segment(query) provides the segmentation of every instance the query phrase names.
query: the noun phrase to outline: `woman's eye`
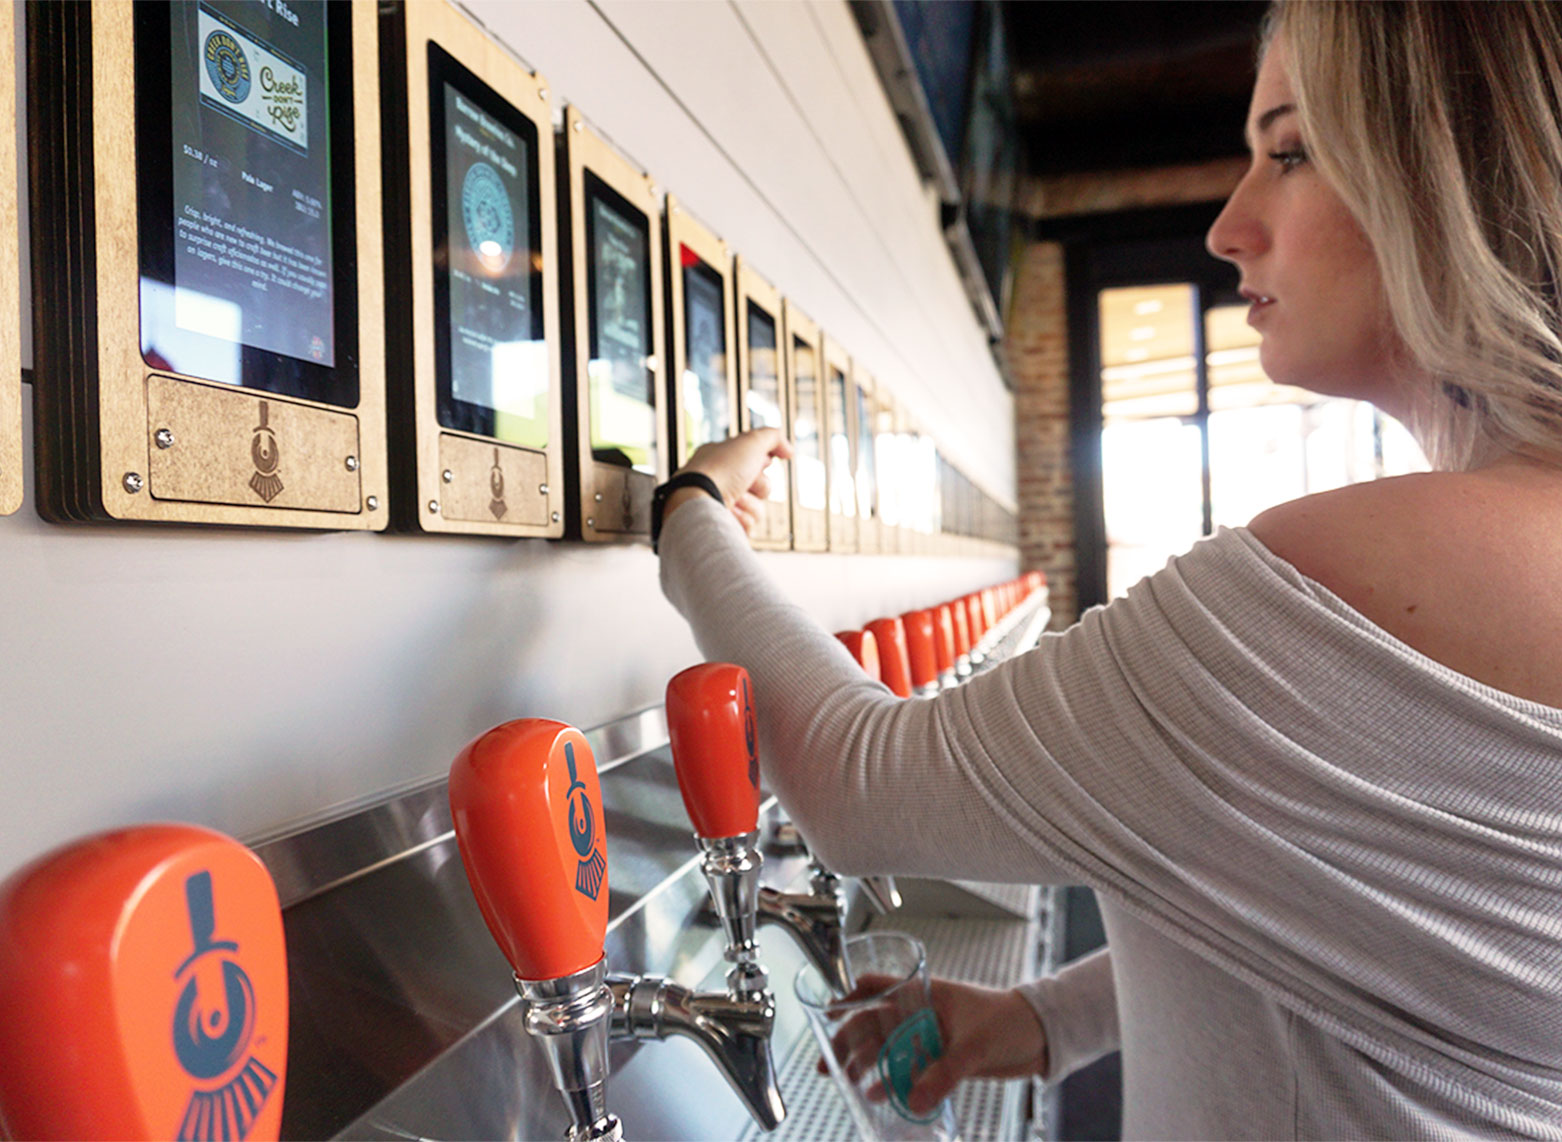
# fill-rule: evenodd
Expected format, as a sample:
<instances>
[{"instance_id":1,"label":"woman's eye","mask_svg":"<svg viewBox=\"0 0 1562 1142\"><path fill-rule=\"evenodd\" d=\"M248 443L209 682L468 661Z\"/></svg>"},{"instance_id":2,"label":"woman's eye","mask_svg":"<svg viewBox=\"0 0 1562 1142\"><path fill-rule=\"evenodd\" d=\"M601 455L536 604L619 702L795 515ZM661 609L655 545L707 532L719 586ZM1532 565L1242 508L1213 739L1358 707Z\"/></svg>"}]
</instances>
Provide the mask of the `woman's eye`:
<instances>
[{"instance_id":1,"label":"woman's eye","mask_svg":"<svg viewBox=\"0 0 1562 1142\"><path fill-rule=\"evenodd\" d=\"M1279 150L1269 153L1267 157L1279 164L1282 174L1288 173L1302 165L1307 161L1307 155L1304 149L1297 148Z\"/></svg>"}]
</instances>

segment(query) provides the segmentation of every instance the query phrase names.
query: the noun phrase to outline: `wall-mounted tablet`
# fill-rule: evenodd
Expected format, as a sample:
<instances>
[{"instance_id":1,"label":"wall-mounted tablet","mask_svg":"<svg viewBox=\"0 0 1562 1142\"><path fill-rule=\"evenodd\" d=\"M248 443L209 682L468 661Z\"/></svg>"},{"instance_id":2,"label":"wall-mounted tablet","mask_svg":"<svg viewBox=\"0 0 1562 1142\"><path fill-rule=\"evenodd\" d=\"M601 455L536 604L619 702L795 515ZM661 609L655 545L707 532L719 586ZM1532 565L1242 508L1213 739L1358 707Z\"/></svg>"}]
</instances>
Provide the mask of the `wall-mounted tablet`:
<instances>
[{"instance_id":1,"label":"wall-mounted tablet","mask_svg":"<svg viewBox=\"0 0 1562 1142\"><path fill-rule=\"evenodd\" d=\"M565 204L569 220L570 328L564 340L572 351L565 385L566 407L575 424L566 423L566 469L576 476L570 499L570 533L592 542L648 537L651 494L667 473L666 418L662 380L663 343L662 222L656 189L652 181L595 134L572 106L564 118Z\"/></svg>"},{"instance_id":2,"label":"wall-mounted tablet","mask_svg":"<svg viewBox=\"0 0 1562 1142\"><path fill-rule=\"evenodd\" d=\"M877 409L874 380L865 368L858 364L854 369L851 380L851 421L855 438L853 479L857 508L857 550L868 555L881 552L880 509L877 482L879 468L876 447L875 415Z\"/></svg>"},{"instance_id":3,"label":"wall-mounted tablet","mask_svg":"<svg viewBox=\"0 0 1562 1142\"><path fill-rule=\"evenodd\" d=\"M562 536L564 496L553 113L544 79L526 71L451 4L428 2L382 7L387 299L396 318L389 323L388 383L394 522L403 530L520 536Z\"/></svg>"},{"instance_id":4,"label":"wall-mounted tablet","mask_svg":"<svg viewBox=\"0 0 1562 1142\"><path fill-rule=\"evenodd\" d=\"M879 551L884 554L902 554L902 505L905 498L904 469L900 438L897 431L896 403L892 395L880 381L874 392L872 421L876 487L879 518Z\"/></svg>"},{"instance_id":5,"label":"wall-mounted tablet","mask_svg":"<svg viewBox=\"0 0 1562 1142\"><path fill-rule=\"evenodd\" d=\"M19 252L16 133L8 128L0 139L0 515L14 513L21 504L23 489L22 469L20 325ZM0 123L16 123L15 4L0 4Z\"/></svg>"},{"instance_id":6,"label":"wall-mounted tablet","mask_svg":"<svg viewBox=\"0 0 1562 1142\"><path fill-rule=\"evenodd\" d=\"M858 551L857 504L854 476L856 437L854 410L855 397L851 359L839 343L825 335L820 346L823 365L824 427L829 514L828 521L828 548L833 552L850 553Z\"/></svg>"},{"instance_id":7,"label":"wall-mounted tablet","mask_svg":"<svg viewBox=\"0 0 1562 1142\"><path fill-rule=\"evenodd\" d=\"M29 9L31 187L36 345L36 445L40 513L54 521L108 519L379 530L387 521L378 34L371 0L337 3L194 0L178 4L38 4Z\"/></svg>"},{"instance_id":8,"label":"wall-mounted tablet","mask_svg":"<svg viewBox=\"0 0 1562 1142\"><path fill-rule=\"evenodd\" d=\"M790 394L790 416L794 458L792 463L793 523L793 548L800 551L823 551L828 549L828 518L827 443L824 422L824 382L819 327L788 299L784 304Z\"/></svg>"},{"instance_id":9,"label":"wall-mounted tablet","mask_svg":"<svg viewBox=\"0 0 1562 1142\"><path fill-rule=\"evenodd\" d=\"M727 244L699 223L671 193L666 198L667 254L671 368L671 467L681 466L699 445L736 435L739 420L732 260Z\"/></svg>"},{"instance_id":10,"label":"wall-mounted tablet","mask_svg":"<svg viewBox=\"0 0 1562 1142\"><path fill-rule=\"evenodd\" d=\"M736 320L738 336L742 429L773 427L789 435L788 415L790 406L785 330L782 300L778 291L744 262L740 255L736 260ZM785 550L792 546L791 513L791 461L774 460L766 470L770 494L750 541L756 549Z\"/></svg>"}]
</instances>

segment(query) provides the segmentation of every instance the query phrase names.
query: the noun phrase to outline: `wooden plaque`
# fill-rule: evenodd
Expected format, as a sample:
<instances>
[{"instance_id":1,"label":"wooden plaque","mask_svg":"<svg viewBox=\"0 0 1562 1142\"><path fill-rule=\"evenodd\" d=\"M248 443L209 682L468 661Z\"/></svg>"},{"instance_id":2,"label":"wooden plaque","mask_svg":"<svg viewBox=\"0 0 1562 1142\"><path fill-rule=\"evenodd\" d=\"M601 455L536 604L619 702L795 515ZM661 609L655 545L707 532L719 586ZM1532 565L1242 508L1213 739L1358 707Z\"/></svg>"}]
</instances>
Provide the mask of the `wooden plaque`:
<instances>
[{"instance_id":1,"label":"wooden plaque","mask_svg":"<svg viewBox=\"0 0 1562 1142\"><path fill-rule=\"evenodd\" d=\"M18 172L14 130L8 129L0 139L0 515L13 514L21 504L23 492L23 467L21 393L18 199L16 194ZM0 3L0 123L15 124L16 117L15 5Z\"/></svg>"},{"instance_id":2,"label":"wooden plaque","mask_svg":"<svg viewBox=\"0 0 1562 1142\"><path fill-rule=\"evenodd\" d=\"M378 31L373 0L353 0L350 6L326 6L317 62L269 40L309 14L257 5L256 27L244 27L197 5L35 4L28 11L36 327L35 416L39 512L52 521L112 520L375 530L387 525ZM204 113L246 142L219 154L201 131L183 125ZM274 168L276 154L323 171L324 197ZM180 58L169 45L173 20L186 20L203 39L199 56ZM329 341L289 316L323 296L330 309ZM193 268L243 284L239 300L194 288ZM250 384L250 360L262 351L282 364ZM222 187L176 208L181 178L189 185ZM137 66L142 52L164 52L164 67ZM324 214L327 224L295 246L292 239ZM166 272L162 280L146 276L149 256ZM183 88L174 79L174 63L191 73Z\"/></svg>"},{"instance_id":3,"label":"wooden plaque","mask_svg":"<svg viewBox=\"0 0 1562 1142\"><path fill-rule=\"evenodd\" d=\"M857 469L857 444L855 386L851 359L842 346L832 338L824 335L821 348L823 363L824 436L826 441L827 496L829 505L828 528L828 550L840 553L858 552L858 509L854 474Z\"/></svg>"},{"instance_id":4,"label":"wooden plaque","mask_svg":"<svg viewBox=\"0 0 1562 1142\"><path fill-rule=\"evenodd\" d=\"M568 344L572 353L565 386L566 407L575 422L567 426L566 470L574 474L577 493L570 497L570 532L589 542L649 539L651 493L668 472L667 419L665 404L662 226L656 185L591 130L575 107L567 107L562 145L566 164L564 200L569 232ZM638 283L621 276L600 299L616 329L597 330L600 345L625 347L628 333L650 350L639 361L593 356L594 286L593 226L599 216L619 237L602 236L601 259L616 259L615 273L627 273L636 243L643 242L643 272ZM636 390L631 394L618 387L626 381Z\"/></svg>"},{"instance_id":5,"label":"wooden plaque","mask_svg":"<svg viewBox=\"0 0 1562 1142\"><path fill-rule=\"evenodd\" d=\"M564 533L564 452L561 389L555 148L550 95L545 79L526 70L447 0L419 0L382 8L387 296L393 314L387 365L394 522L401 531L557 538Z\"/></svg>"},{"instance_id":6,"label":"wooden plaque","mask_svg":"<svg viewBox=\"0 0 1562 1142\"><path fill-rule=\"evenodd\" d=\"M741 397L741 426L744 431L757 427L775 427L790 436L788 412L790 404L784 314L780 292L745 263L740 254L736 259L736 320L739 355L739 385ZM792 547L791 494L791 461L775 460L766 471L771 491L751 540L753 548L765 550L788 550ZM755 344L761 331L767 337L773 331L775 345Z\"/></svg>"},{"instance_id":7,"label":"wooden plaque","mask_svg":"<svg viewBox=\"0 0 1562 1142\"><path fill-rule=\"evenodd\" d=\"M825 551L828 547L828 492L826 466L827 438L824 425L824 375L818 326L789 300L784 303L786 336L787 373L791 380L789 395L789 418L795 457L792 462L793 548L800 551Z\"/></svg>"},{"instance_id":8,"label":"wooden plaque","mask_svg":"<svg viewBox=\"0 0 1562 1142\"><path fill-rule=\"evenodd\" d=\"M694 219L671 193L666 198L668 311L669 315L669 388L671 468L680 467L700 444L736 435L739 422L732 259L728 245Z\"/></svg>"}]
</instances>

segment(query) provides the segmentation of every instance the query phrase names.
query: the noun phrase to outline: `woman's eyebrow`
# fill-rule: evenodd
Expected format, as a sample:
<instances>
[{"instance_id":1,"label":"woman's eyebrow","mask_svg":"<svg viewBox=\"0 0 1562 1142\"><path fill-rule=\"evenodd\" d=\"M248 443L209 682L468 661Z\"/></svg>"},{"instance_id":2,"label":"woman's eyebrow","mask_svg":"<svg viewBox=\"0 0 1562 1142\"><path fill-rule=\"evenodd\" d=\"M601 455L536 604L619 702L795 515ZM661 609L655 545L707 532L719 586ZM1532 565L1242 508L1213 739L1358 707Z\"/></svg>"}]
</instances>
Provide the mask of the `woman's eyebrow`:
<instances>
[{"instance_id":1,"label":"woman's eyebrow","mask_svg":"<svg viewBox=\"0 0 1562 1142\"><path fill-rule=\"evenodd\" d=\"M1279 118L1296 110L1295 103L1286 103L1271 108L1260 115L1256 122L1253 136L1263 133ZM1252 135L1249 139L1250 150L1252 146Z\"/></svg>"}]
</instances>

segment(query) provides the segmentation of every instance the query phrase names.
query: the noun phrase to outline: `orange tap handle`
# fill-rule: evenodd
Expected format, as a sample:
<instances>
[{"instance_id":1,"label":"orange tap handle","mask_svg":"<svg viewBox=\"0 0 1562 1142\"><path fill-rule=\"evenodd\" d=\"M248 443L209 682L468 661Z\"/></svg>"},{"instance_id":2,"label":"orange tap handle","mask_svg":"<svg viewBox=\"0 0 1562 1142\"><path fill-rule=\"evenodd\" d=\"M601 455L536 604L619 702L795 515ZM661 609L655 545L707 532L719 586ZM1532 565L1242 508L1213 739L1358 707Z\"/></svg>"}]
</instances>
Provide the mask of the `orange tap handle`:
<instances>
[{"instance_id":1,"label":"orange tap handle","mask_svg":"<svg viewBox=\"0 0 1562 1142\"><path fill-rule=\"evenodd\" d=\"M986 626L989 630L996 625L1001 617L995 590L990 587L979 592Z\"/></svg>"},{"instance_id":2,"label":"orange tap handle","mask_svg":"<svg viewBox=\"0 0 1562 1142\"><path fill-rule=\"evenodd\" d=\"M882 674L876 639L871 630L838 631L835 637L840 640L868 675L875 680L882 680Z\"/></svg>"},{"instance_id":3,"label":"orange tap handle","mask_svg":"<svg viewBox=\"0 0 1562 1142\"><path fill-rule=\"evenodd\" d=\"M268 872L251 850L218 832L185 824L155 824L116 830L65 845L15 872L0 888L0 1118L12 1138L145 1139L220 1137L275 1140L280 1130L289 1025L285 942L277 893Z\"/></svg>"},{"instance_id":4,"label":"orange tap handle","mask_svg":"<svg viewBox=\"0 0 1562 1142\"><path fill-rule=\"evenodd\" d=\"M923 687L936 683L938 672L934 642L934 622L932 612L928 610L914 610L901 615L905 627L906 645L909 658L911 679L915 687Z\"/></svg>"},{"instance_id":5,"label":"orange tap handle","mask_svg":"<svg viewBox=\"0 0 1562 1142\"><path fill-rule=\"evenodd\" d=\"M874 636L879 654L881 679L892 692L901 698L910 698L913 691L905 628L901 618L876 618L865 626Z\"/></svg>"},{"instance_id":6,"label":"orange tap handle","mask_svg":"<svg viewBox=\"0 0 1562 1142\"><path fill-rule=\"evenodd\" d=\"M973 646L979 643L984 636L987 629L982 608L978 594L972 592L964 597L963 602L967 613Z\"/></svg>"},{"instance_id":7,"label":"orange tap handle","mask_svg":"<svg viewBox=\"0 0 1562 1142\"><path fill-rule=\"evenodd\" d=\"M933 609L935 639L934 644L936 664L940 675L955 669L956 661L956 643L953 620L950 607L946 604L942 604Z\"/></svg>"},{"instance_id":8,"label":"orange tap handle","mask_svg":"<svg viewBox=\"0 0 1562 1142\"><path fill-rule=\"evenodd\" d=\"M548 719L519 719L491 729L465 746L450 770L449 796L462 862L485 921L519 978L526 980L556 979L584 970L602 959L609 900L602 794L592 752L580 730Z\"/></svg>"},{"instance_id":9,"label":"orange tap handle","mask_svg":"<svg viewBox=\"0 0 1562 1142\"><path fill-rule=\"evenodd\" d=\"M947 606L952 618L955 645L957 657L965 657L969 655L972 642L969 625L967 610L963 600L956 599L950 602Z\"/></svg>"},{"instance_id":10,"label":"orange tap handle","mask_svg":"<svg viewBox=\"0 0 1562 1142\"><path fill-rule=\"evenodd\" d=\"M666 710L674 764L682 798L696 834L704 839L741 836L757 829L760 799L757 730L751 679L745 669L729 663L707 663L684 670L671 679L666 690Z\"/></svg>"}]
</instances>

